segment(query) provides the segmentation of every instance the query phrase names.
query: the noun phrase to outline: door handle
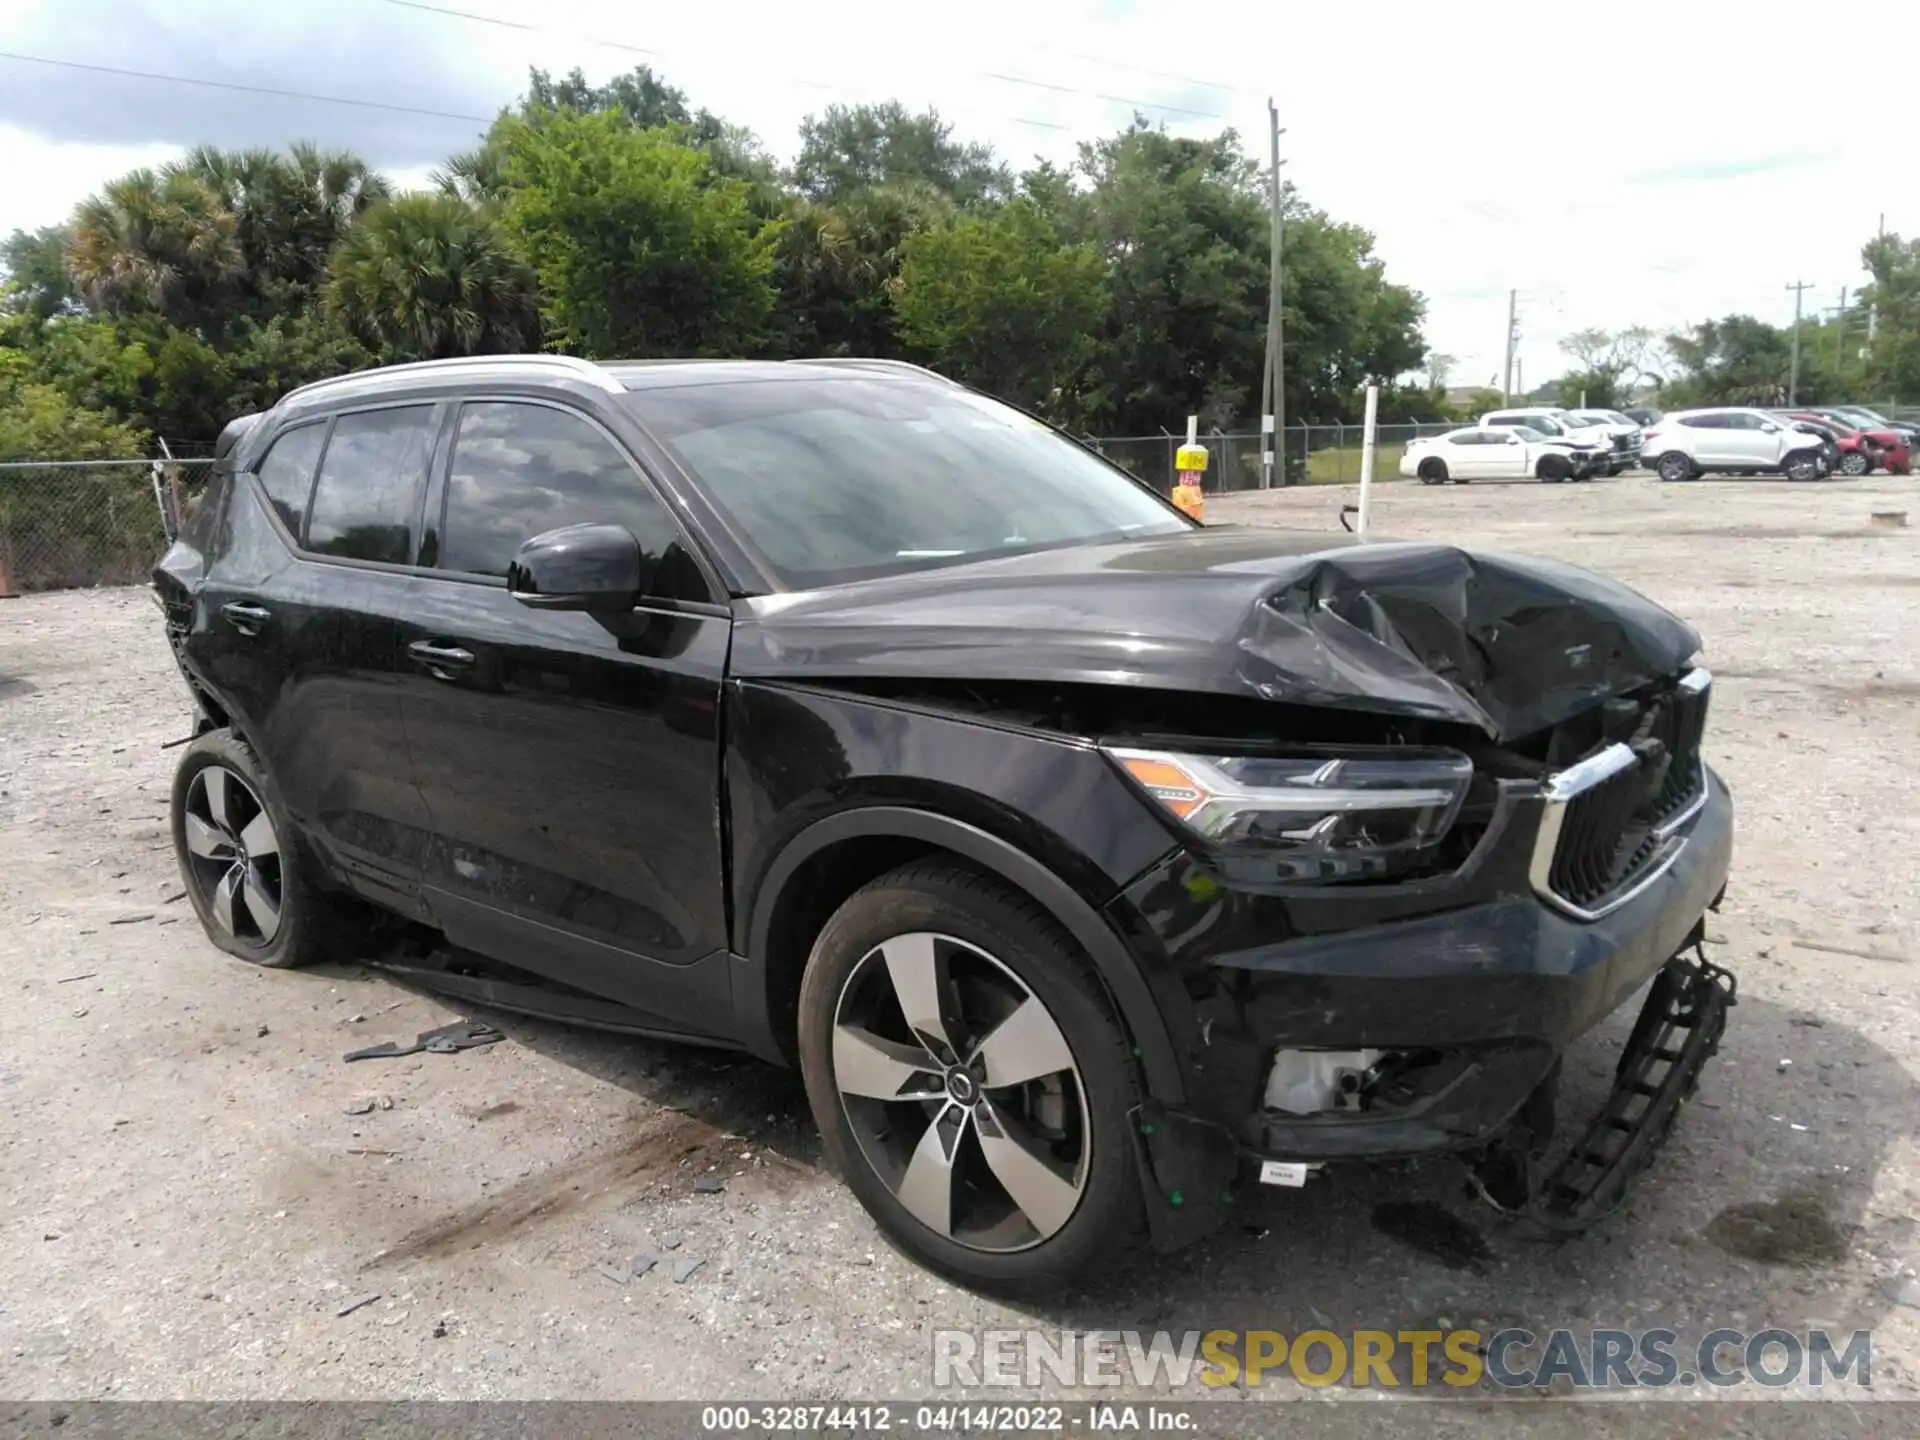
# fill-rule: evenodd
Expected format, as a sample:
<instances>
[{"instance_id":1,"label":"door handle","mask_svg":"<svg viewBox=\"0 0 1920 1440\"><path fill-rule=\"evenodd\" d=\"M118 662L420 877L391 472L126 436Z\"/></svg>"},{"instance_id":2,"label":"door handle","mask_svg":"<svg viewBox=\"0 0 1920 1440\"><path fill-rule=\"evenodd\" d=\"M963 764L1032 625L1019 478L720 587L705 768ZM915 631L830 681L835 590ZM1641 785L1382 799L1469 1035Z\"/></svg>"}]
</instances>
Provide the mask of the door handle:
<instances>
[{"instance_id":1,"label":"door handle","mask_svg":"<svg viewBox=\"0 0 1920 1440\"><path fill-rule=\"evenodd\" d=\"M475 656L469 651L459 647L439 645L429 641L415 641L407 646L409 657L415 662L428 670L435 678L452 679L455 672L471 669L475 662Z\"/></svg>"},{"instance_id":2,"label":"door handle","mask_svg":"<svg viewBox=\"0 0 1920 1440\"><path fill-rule=\"evenodd\" d=\"M243 602L231 602L221 606L221 613L239 633L248 636L257 635L262 627L271 619L271 612L260 606Z\"/></svg>"}]
</instances>

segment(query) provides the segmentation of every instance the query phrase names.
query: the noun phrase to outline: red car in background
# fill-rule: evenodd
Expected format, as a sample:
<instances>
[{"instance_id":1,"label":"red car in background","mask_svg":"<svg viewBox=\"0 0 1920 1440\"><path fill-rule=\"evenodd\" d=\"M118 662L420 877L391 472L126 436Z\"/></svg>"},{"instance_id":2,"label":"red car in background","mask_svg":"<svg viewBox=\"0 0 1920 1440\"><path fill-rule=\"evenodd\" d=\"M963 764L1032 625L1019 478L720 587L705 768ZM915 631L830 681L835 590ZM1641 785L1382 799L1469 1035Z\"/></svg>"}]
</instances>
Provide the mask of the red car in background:
<instances>
[{"instance_id":1,"label":"red car in background","mask_svg":"<svg viewBox=\"0 0 1920 1440\"><path fill-rule=\"evenodd\" d=\"M1910 470L1911 454L1903 437L1893 430L1861 429L1829 412L1787 410L1780 412L1785 418L1817 424L1833 432L1840 452L1835 468L1843 475L1862 476L1869 474L1876 468L1884 468L1893 474L1907 474Z\"/></svg>"}]
</instances>

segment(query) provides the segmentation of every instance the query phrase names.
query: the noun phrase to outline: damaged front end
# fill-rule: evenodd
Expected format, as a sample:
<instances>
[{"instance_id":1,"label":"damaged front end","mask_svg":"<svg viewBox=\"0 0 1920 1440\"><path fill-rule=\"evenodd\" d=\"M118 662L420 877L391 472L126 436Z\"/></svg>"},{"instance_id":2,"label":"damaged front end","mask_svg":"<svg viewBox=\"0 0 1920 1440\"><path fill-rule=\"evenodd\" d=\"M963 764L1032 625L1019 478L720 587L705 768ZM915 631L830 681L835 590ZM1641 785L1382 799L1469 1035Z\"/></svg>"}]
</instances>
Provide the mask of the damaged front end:
<instances>
[{"instance_id":1,"label":"damaged front end","mask_svg":"<svg viewBox=\"0 0 1920 1440\"><path fill-rule=\"evenodd\" d=\"M1623 585L1553 562L1426 544L1330 545L1328 536L1226 530L1056 554L1041 553L753 603L733 642L735 670L759 679L962 716L1071 743L1121 777L1169 841L1149 863L1082 877L1083 890L1111 881L1099 903L1168 1018L1183 1094L1154 1088L1139 1112L1140 1161L1161 1244L1176 1244L1217 1222L1247 1177L1294 1185L1327 1163L1452 1153L1468 1158L1489 1197L1564 1224L1590 1223L1646 1162L1717 1040L1732 990L1722 971L1683 958L1726 886L1732 846L1732 798L1702 757L1711 688L1693 628ZM1560 1065L1568 1047L1650 984L1652 1000L1620 1067L1620 1091L1563 1168L1540 1172ZM1058 832L1065 856L1139 853L1112 840L1117 812L1096 778L1074 770L1082 804L1036 809L1027 785L1014 803ZM1007 747L1006 773L1027 774Z\"/></svg>"}]
</instances>

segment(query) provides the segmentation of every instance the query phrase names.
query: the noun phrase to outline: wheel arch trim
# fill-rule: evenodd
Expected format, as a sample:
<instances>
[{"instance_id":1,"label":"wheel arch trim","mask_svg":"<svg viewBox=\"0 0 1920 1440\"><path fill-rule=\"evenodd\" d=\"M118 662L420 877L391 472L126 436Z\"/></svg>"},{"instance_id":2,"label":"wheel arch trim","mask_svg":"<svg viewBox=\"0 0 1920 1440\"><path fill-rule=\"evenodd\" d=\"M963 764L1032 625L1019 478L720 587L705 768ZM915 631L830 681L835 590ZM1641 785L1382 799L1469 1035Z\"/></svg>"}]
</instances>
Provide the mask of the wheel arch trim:
<instances>
[{"instance_id":1,"label":"wheel arch trim","mask_svg":"<svg viewBox=\"0 0 1920 1440\"><path fill-rule=\"evenodd\" d=\"M766 963L774 916L789 882L805 862L836 843L857 838L894 837L937 846L992 872L1043 906L1091 958L1137 1051L1142 1076L1152 1097L1171 1106L1185 1103L1185 1084L1179 1057L1163 1013L1138 964L1101 914L1054 871L1009 842L971 824L934 812L909 807L881 805L841 811L818 820L792 838L773 859L756 888L744 955L737 955L733 995L736 1023L747 1048L767 1058L785 1060L773 1026Z\"/></svg>"}]
</instances>

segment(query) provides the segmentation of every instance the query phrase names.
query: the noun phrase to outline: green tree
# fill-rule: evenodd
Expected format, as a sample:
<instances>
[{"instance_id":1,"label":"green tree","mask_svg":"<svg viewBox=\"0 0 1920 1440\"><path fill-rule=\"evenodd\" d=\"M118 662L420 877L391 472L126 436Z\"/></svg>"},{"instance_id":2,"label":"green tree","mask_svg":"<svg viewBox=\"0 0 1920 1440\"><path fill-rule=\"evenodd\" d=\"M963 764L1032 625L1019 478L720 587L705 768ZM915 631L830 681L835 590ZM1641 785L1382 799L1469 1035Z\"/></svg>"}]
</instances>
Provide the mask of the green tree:
<instances>
[{"instance_id":1,"label":"green tree","mask_svg":"<svg viewBox=\"0 0 1920 1440\"><path fill-rule=\"evenodd\" d=\"M776 296L772 263L782 224L755 214L747 182L718 175L706 153L677 142L671 131L637 128L621 114L559 112L539 127L511 120L506 127L508 191L501 216L504 233L536 275L556 340L591 356L723 355L753 352L765 345Z\"/></svg>"},{"instance_id":2,"label":"green tree","mask_svg":"<svg viewBox=\"0 0 1920 1440\"><path fill-rule=\"evenodd\" d=\"M1874 337L1867 354L1864 382L1874 394L1920 398L1920 240L1905 240L1891 233L1868 243L1863 250L1863 263L1874 278L1861 297L1874 313Z\"/></svg>"},{"instance_id":3,"label":"green tree","mask_svg":"<svg viewBox=\"0 0 1920 1440\"><path fill-rule=\"evenodd\" d=\"M1679 408L1689 405L1736 404L1774 405L1784 403L1791 366L1791 333L1750 316L1738 314L1704 322L1668 336L1667 344L1674 361L1674 373L1659 395L1665 408Z\"/></svg>"},{"instance_id":4,"label":"green tree","mask_svg":"<svg viewBox=\"0 0 1920 1440\"><path fill-rule=\"evenodd\" d=\"M1014 189L1011 174L987 145L954 141L951 125L932 109L914 114L895 101L882 104L830 105L822 114L806 116L800 126L800 146L791 174L800 194L814 200L838 200L876 186L917 182L929 185L962 206L1004 198Z\"/></svg>"},{"instance_id":5,"label":"green tree","mask_svg":"<svg viewBox=\"0 0 1920 1440\"><path fill-rule=\"evenodd\" d=\"M181 172L162 173L140 168L108 184L76 208L68 266L79 293L91 308L115 313L152 312L183 326L219 320L245 272L245 256L236 237L236 221L218 193L200 177Z\"/></svg>"},{"instance_id":6,"label":"green tree","mask_svg":"<svg viewBox=\"0 0 1920 1440\"><path fill-rule=\"evenodd\" d=\"M1087 411L1086 368L1092 357L1090 338L1108 307L1104 266L1093 244L1065 245L1038 207L1023 198L984 213L963 213L952 225L923 230L908 237L892 295L902 337L929 361L956 378L1067 423L1084 424Z\"/></svg>"},{"instance_id":7,"label":"green tree","mask_svg":"<svg viewBox=\"0 0 1920 1440\"><path fill-rule=\"evenodd\" d=\"M25 315L38 322L78 308L78 298L66 261L72 238L67 226L50 226L31 232L16 229L0 247L0 270L4 271L7 289L0 293L0 312Z\"/></svg>"},{"instance_id":8,"label":"green tree","mask_svg":"<svg viewBox=\"0 0 1920 1440\"><path fill-rule=\"evenodd\" d=\"M789 357L851 355L896 358L904 354L888 289L899 272L906 239L922 229L950 223L957 212L950 199L929 185L876 186L834 203L790 196L774 259L778 300L768 352Z\"/></svg>"},{"instance_id":9,"label":"green tree","mask_svg":"<svg viewBox=\"0 0 1920 1440\"><path fill-rule=\"evenodd\" d=\"M539 344L539 321L532 272L512 252L494 221L483 211L450 194L407 194L371 210L333 251L326 293L328 311L350 335L389 361L526 350Z\"/></svg>"},{"instance_id":10,"label":"green tree","mask_svg":"<svg viewBox=\"0 0 1920 1440\"><path fill-rule=\"evenodd\" d=\"M323 283L332 250L372 207L392 197L387 179L349 151L327 151L301 141L283 155L268 150L224 151L208 146L197 147L162 173L185 176L206 184L231 214L255 308L273 314L312 301Z\"/></svg>"},{"instance_id":11,"label":"green tree","mask_svg":"<svg viewBox=\"0 0 1920 1440\"><path fill-rule=\"evenodd\" d=\"M19 350L0 348L0 462L129 458L143 455L148 438L138 429L74 404L62 390L35 377L30 356Z\"/></svg>"}]
</instances>

